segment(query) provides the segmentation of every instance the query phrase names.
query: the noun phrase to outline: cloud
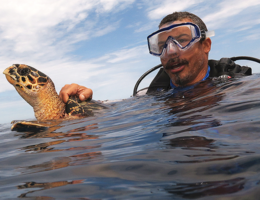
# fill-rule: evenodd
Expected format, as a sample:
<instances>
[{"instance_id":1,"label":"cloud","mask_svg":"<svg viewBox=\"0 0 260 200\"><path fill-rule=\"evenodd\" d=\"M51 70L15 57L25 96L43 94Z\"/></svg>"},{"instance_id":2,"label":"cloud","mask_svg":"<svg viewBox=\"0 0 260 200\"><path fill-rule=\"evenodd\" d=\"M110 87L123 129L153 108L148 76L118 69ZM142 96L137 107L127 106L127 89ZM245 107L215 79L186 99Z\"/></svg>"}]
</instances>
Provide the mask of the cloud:
<instances>
[{"instance_id":1,"label":"cloud","mask_svg":"<svg viewBox=\"0 0 260 200\"><path fill-rule=\"evenodd\" d=\"M257 0L249 0L245 2L241 0L221 1L214 1L214 5L210 1L196 0L178 0L174 1L146 0L139 1L129 0L77 0L73 1L61 0L54 1L48 0L14 0L6 1L0 0L1 5L0 10L0 71L14 63L25 63L37 68L49 75L53 78L58 90L65 84L75 82L93 88L99 99L121 97L122 95L115 92L116 88L130 88L143 72L159 63L159 59L149 56L146 44L147 30L151 29L156 30L159 19L175 11L187 10L196 14L206 21L208 26L224 31L225 26L225 33L232 33L240 31L242 36L249 29L248 39L257 39L257 33L253 32L251 28L256 24L260 24L257 6L260 4ZM91 40L85 50L92 56L91 50L96 58L87 60L78 48L85 40ZM14 89L1 75L0 80L0 92ZM99 38L104 48L100 45L92 49L91 47ZM108 39L105 35L114 31L115 34L110 34ZM130 90L125 89L127 95L131 94ZM132 12L119 12L125 9ZM110 89L115 94L108 94ZM245 15L251 11L252 15ZM126 81L125 86L120 83ZM120 27L120 32L115 30Z\"/></svg>"},{"instance_id":2,"label":"cloud","mask_svg":"<svg viewBox=\"0 0 260 200\"><path fill-rule=\"evenodd\" d=\"M131 4L136 1L134 0L100 0L100 4L99 2L100 7L97 7L97 12L109 12L113 10L114 11L120 11L126 8Z\"/></svg>"},{"instance_id":3,"label":"cloud","mask_svg":"<svg viewBox=\"0 0 260 200\"><path fill-rule=\"evenodd\" d=\"M1 5L0 10L0 70L1 72L7 67L15 63L22 63L29 64L50 75L54 80L59 91L64 84L73 82L80 83L87 85L85 81L97 76L104 72L108 73L109 69L98 70L107 62L97 62L82 60L77 60L74 55L69 53L77 48L74 44L87 40L103 36L115 30L120 26L120 19L110 19L109 13L115 13L129 7L135 0L77 0L73 1L61 0L51 1L53 0L37 0L33 1L29 0L14 0L6 1L0 0ZM0 78L0 92L14 89L5 79L3 75ZM113 64L113 59L119 59L116 63L120 60L115 53L112 60L112 55L105 55L102 59L109 58Z\"/></svg>"},{"instance_id":4,"label":"cloud","mask_svg":"<svg viewBox=\"0 0 260 200\"><path fill-rule=\"evenodd\" d=\"M123 49L117 52L109 54L108 56L109 58L107 60L108 63L116 63L129 60L130 59L135 59L140 56L141 57L147 49L147 45L143 45L128 49Z\"/></svg>"},{"instance_id":5,"label":"cloud","mask_svg":"<svg viewBox=\"0 0 260 200\"><path fill-rule=\"evenodd\" d=\"M107 24L107 20L99 21L100 15L117 10L127 8L128 5L134 2L134 0L129 1L123 0L81 0L73 1L59 0L55 1L49 0L37 0L33 1L27 0L10 0L8 2L1 0L0 15L0 43L1 41L0 51L2 55L10 54L15 55L14 57L30 54L38 59L42 58L51 60L72 51L71 45L95 37L99 37L115 30L119 26L119 21L111 21ZM98 16L94 14L98 12ZM55 55L49 53L51 52Z\"/></svg>"},{"instance_id":6,"label":"cloud","mask_svg":"<svg viewBox=\"0 0 260 200\"><path fill-rule=\"evenodd\" d=\"M210 27L218 28L222 26L227 21L232 17L234 16L238 16L238 14L242 12L251 7L254 7L260 5L260 1L256 0L246 0L248 1L240 0L230 0L228 1L223 1L219 3L216 7L217 8L215 12L213 12L210 14L206 15L203 19L206 24L209 24ZM242 18L240 16L239 21L237 17L237 19L239 24L244 22L245 21L240 19ZM236 24L234 23L233 23L234 25Z\"/></svg>"},{"instance_id":7,"label":"cloud","mask_svg":"<svg viewBox=\"0 0 260 200\"><path fill-rule=\"evenodd\" d=\"M55 84L58 93L62 87L66 84L76 83L91 88L95 91L95 97L102 100L106 99L123 98L130 97L134 83L138 79L141 74L135 74L141 69L142 73L153 66L152 62L154 58L148 54L147 45L141 45L130 48L126 48L110 53L106 54L103 56L85 61L78 61L70 59L59 59L41 63L32 60L27 62L31 65L49 76ZM15 90L4 78L0 78L0 92L3 92L7 90ZM1 60L0 65L8 67L9 65L4 64L6 61ZM104 92L103 87L110 88L108 92ZM150 58L149 62L146 60ZM121 84L126 82L128 84ZM120 91L122 92L115 92Z\"/></svg>"},{"instance_id":8,"label":"cloud","mask_svg":"<svg viewBox=\"0 0 260 200\"><path fill-rule=\"evenodd\" d=\"M200 0L178 0L174 1L170 0L166 0L166 1L161 2L155 6L152 6L151 10L148 13L148 17L151 19L160 19L166 16L167 15L172 13L176 11L183 11L195 5L195 4L199 4L199 3L204 1Z\"/></svg>"},{"instance_id":9,"label":"cloud","mask_svg":"<svg viewBox=\"0 0 260 200\"><path fill-rule=\"evenodd\" d=\"M137 33L149 30L153 28L158 26L158 24L153 22L151 22L151 23L143 25L139 28L134 31Z\"/></svg>"},{"instance_id":10,"label":"cloud","mask_svg":"<svg viewBox=\"0 0 260 200\"><path fill-rule=\"evenodd\" d=\"M150 55L148 51L147 45L139 45L131 48L123 48L118 50L114 52L108 53L100 57L86 61L78 62L72 62L70 63L65 60L63 64L59 63L55 66L55 71L53 71L53 67L49 67L48 74L53 74L54 83L57 83L57 87L58 91L65 84L74 82L88 87L94 90L94 98L102 100L109 99L117 99L128 98L132 94L133 88L135 83L142 74L149 69L154 66L159 62L159 59ZM59 73L62 69L62 75Z\"/></svg>"},{"instance_id":11,"label":"cloud","mask_svg":"<svg viewBox=\"0 0 260 200\"><path fill-rule=\"evenodd\" d=\"M240 0L224 0L211 2L203 0L178 0L174 1L168 0L165 1L153 0L148 1L144 0L147 5L147 15L149 19L153 22L163 18L167 15L176 11L188 11L193 13L197 15L202 18L209 28L214 30L225 27L231 28L234 27L242 27L239 29L249 29L256 24L259 24L259 9L260 1L256 0L250 0L246 1ZM149 26L145 26L140 28L136 32L149 29Z\"/></svg>"},{"instance_id":12,"label":"cloud","mask_svg":"<svg viewBox=\"0 0 260 200\"><path fill-rule=\"evenodd\" d=\"M245 37L246 38L242 41L251 40L259 40L260 36L259 33L253 33L255 34L251 34Z\"/></svg>"}]
</instances>

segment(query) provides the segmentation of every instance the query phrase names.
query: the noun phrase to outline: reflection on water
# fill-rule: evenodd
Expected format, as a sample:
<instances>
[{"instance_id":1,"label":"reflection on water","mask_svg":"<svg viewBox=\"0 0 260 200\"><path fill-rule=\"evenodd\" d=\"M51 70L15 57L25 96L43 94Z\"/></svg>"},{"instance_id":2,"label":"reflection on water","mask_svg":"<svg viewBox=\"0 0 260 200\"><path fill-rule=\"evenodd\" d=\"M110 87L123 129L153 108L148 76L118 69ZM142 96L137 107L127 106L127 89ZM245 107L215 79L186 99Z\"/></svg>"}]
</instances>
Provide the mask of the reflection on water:
<instances>
[{"instance_id":1,"label":"reflection on water","mask_svg":"<svg viewBox=\"0 0 260 200\"><path fill-rule=\"evenodd\" d=\"M260 173L260 126L260 78L258 74L253 76L235 80L230 80L224 83L206 81L199 84L194 89L175 94L169 92L163 95L132 98L113 104L110 109L91 117L57 123L47 130L26 132L10 131L11 124L0 124L0 189L1 199L27 198L32 199L194 199L257 199L259 195Z\"/></svg>"},{"instance_id":2,"label":"reflection on water","mask_svg":"<svg viewBox=\"0 0 260 200\"><path fill-rule=\"evenodd\" d=\"M181 197L189 199L194 199L206 196L220 195L231 194L237 192L238 192L244 188L245 180L242 178L237 178L235 179L228 180L222 181L216 181L199 183L195 183L177 184L174 186L166 188L166 191L170 193L175 194Z\"/></svg>"}]
</instances>

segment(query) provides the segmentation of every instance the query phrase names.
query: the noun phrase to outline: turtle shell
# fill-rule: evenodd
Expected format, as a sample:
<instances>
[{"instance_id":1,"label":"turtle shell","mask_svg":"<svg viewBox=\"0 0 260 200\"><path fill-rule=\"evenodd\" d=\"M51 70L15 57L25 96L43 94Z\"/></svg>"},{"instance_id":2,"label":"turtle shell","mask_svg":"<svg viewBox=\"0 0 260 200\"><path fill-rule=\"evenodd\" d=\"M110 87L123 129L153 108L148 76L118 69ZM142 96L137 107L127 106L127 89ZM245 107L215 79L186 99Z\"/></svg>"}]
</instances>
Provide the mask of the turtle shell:
<instances>
[{"instance_id":1,"label":"turtle shell","mask_svg":"<svg viewBox=\"0 0 260 200\"><path fill-rule=\"evenodd\" d=\"M71 115L86 116L92 116L93 114L93 110L97 110L106 109L107 107L101 104L103 103L96 101L92 100L80 101L80 99L79 98L75 96L71 96L66 104L65 109L67 114Z\"/></svg>"}]
</instances>

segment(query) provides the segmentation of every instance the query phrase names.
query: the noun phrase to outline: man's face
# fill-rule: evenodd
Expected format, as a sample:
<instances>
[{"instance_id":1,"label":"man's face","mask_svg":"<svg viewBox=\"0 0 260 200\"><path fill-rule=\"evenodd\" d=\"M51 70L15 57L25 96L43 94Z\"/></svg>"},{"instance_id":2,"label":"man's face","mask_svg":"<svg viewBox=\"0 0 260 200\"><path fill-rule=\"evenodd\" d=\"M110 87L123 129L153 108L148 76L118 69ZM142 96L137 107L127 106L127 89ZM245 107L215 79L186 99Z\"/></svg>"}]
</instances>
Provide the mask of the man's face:
<instances>
[{"instance_id":1,"label":"man's face","mask_svg":"<svg viewBox=\"0 0 260 200\"><path fill-rule=\"evenodd\" d=\"M203 41L203 43L198 42L194 44L188 49L182 52L178 49L171 48L167 51L165 56L161 57L161 62L164 68L164 69L171 79L174 85L179 86L186 86L194 84L198 82L204 78L207 72L208 60L208 53L210 49L211 42L209 38L207 38L206 45L202 44L206 41ZM181 32L171 32L172 36L177 40L179 39L176 37L180 37L188 39L188 31L186 34L185 29L177 29ZM193 22L189 19L185 19L181 21L176 21L172 23L161 26L160 28L163 28L173 24L176 24L188 22ZM168 36L167 34L158 38L160 44L160 41L166 41Z\"/></svg>"}]
</instances>

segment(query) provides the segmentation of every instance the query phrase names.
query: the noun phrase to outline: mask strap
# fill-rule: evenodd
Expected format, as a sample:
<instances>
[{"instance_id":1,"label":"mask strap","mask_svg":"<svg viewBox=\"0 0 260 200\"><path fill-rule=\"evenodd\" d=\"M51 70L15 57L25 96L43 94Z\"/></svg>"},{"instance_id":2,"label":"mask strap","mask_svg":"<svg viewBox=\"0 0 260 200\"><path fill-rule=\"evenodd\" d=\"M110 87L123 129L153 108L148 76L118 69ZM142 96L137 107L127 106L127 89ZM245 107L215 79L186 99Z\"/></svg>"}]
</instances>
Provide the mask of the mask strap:
<instances>
[{"instance_id":1,"label":"mask strap","mask_svg":"<svg viewBox=\"0 0 260 200\"><path fill-rule=\"evenodd\" d=\"M215 36L215 31L207 31L206 34L206 38Z\"/></svg>"},{"instance_id":2,"label":"mask strap","mask_svg":"<svg viewBox=\"0 0 260 200\"><path fill-rule=\"evenodd\" d=\"M205 40L207 38L215 36L215 31L201 31L201 40Z\"/></svg>"}]
</instances>

